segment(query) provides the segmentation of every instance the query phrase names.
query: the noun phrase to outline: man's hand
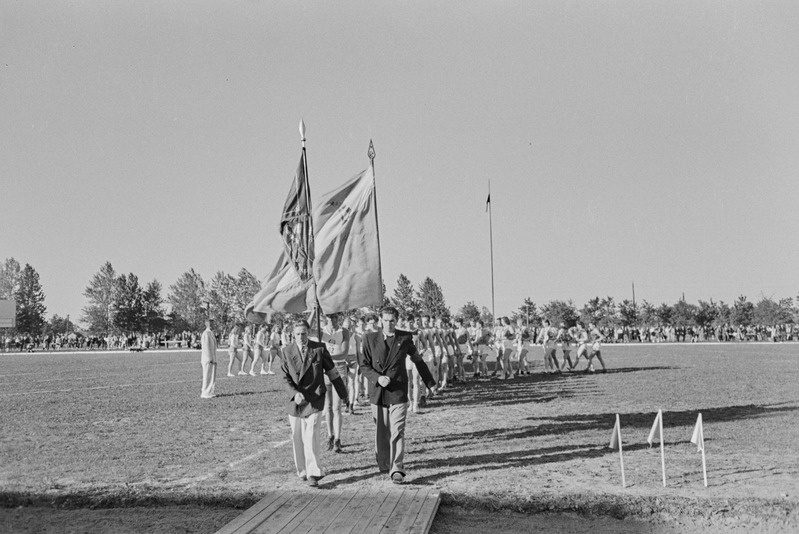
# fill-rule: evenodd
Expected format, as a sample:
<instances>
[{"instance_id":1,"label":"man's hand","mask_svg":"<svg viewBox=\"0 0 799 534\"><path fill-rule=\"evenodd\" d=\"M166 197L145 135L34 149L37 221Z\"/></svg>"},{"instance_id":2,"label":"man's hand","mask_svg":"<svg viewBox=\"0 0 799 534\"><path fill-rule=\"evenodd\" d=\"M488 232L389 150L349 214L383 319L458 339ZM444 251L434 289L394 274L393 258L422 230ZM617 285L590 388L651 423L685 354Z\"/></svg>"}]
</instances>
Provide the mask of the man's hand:
<instances>
[{"instance_id":1,"label":"man's hand","mask_svg":"<svg viewBox=\"0 0 799 534\"><path fill-rule=\"evenodd\" d=\"M294 396L294 402L298 405L300 405L306 402L304 395L300 392L296 392Z\"/></svg>"},{"instance_id":2,"label":"man's hand","mask_svg":"<svg viewBox=\"0 0 799 534\"><path fill-rule=\"evenodd\" d=\"M438 387L436 386L432 386L434 387L430 388L431 396L434 396L438 394Z\"/></svg>"},{"instance_id":3,"label":"man's hand","mask_svg":"<svg viewBox=\"0 0 799 534\"><path fill-rule=\"evenodd\" d=\"M378 384L383 387L387 387L390 383L390 381L389 377L385 376L379 376L377 380Z\"/></svg>"}]
</instances>

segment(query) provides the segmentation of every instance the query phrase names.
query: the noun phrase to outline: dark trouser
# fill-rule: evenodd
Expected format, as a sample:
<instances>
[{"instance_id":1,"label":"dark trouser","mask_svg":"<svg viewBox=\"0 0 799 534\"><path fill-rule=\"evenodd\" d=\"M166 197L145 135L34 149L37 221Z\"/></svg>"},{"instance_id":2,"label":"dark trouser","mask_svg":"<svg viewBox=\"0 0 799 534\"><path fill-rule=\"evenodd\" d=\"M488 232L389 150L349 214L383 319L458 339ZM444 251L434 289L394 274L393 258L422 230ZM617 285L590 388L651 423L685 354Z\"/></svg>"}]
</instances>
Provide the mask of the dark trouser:
<instances>
[{"instance_id":1,"label":"dark trouser","mask_svg":"<svg viewBox=\"0 0 799 534\"><path fill-rule=\"evenodd\" d=\"M376 426L376 434L375 447L377 464L380 471L392 474L399 471L404 477L404 435L408 405L407 403L385 406L371 405L372 413Z\"/></svg>"}]
</instances>

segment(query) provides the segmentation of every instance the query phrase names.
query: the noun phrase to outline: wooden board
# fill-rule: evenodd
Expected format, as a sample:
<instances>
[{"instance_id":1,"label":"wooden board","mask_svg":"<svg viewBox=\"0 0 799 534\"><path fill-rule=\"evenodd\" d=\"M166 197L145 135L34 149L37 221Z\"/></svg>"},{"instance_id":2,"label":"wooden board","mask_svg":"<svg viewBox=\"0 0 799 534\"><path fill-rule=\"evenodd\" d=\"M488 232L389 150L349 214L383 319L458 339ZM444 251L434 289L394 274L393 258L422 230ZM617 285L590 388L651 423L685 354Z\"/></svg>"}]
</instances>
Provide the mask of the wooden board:
<instances>
[{"instance_id":1,"label":"wooden board","mask_svg":"<svg viewBox=\"0 0 799 534\"><path fill-rule=\"evenodd\" d=\"M429 531L440 501L438 490L409 488L392 488L377 492L368 489L352 490L328 490L320 489L303 492L271 492L252 507L219 530L217 534L314 534L375 533L385 534L410 532L425 534Z\"/></svg>"}]
</instances>

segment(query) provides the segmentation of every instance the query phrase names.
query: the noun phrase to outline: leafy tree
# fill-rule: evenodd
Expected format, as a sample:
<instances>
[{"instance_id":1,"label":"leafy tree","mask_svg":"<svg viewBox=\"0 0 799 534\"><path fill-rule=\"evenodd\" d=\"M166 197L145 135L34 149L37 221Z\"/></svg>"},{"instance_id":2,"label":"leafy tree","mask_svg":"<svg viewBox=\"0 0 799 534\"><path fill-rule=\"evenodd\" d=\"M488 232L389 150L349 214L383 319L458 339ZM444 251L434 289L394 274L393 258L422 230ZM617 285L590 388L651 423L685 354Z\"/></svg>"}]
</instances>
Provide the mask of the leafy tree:
<instances>
[{"instance_id":1,"label":"leafy tree","mask_svg":"<svg viewBox=\"0 0 799 534\"><path fill-rule=\"evenodd\" d=\"M493 313L487 307L483 306L481 310L480 318L485 326L489 326L493 325L494 320Z\"/></svg>"},{"instance_id":2,"label":"leafy tree","mask_svg":"<svg viewBox=\"0 0 799 534\"><path fill-rule=\"evenodd\" d=\"M42 328L46 321L45 316L46 308L43 303L45 298L39 279L39 275L36 271L30 264L26 264L20 275L19 282L19 286L15 295L17 307L17 331L25 334L34 335L38 335L42 333Z\"/></svg>"},{"instance_id":3,"label":"leafy tree","mask_svg":"<svg viewBox=\"0 0 799 534\"><path fill-rule=\"evenodd\" d=\"M167 299L172 309L173 328L180 330L202 331L206 313L204 305L206 298L206 291L205 284L200 274L196 273L193 268L182 274L174 284L170 286L170 293Z\"/></svg>"},{"instance_id":4,"label":"leafy tree","mask_svg":"<svg viewBox=\"0 0 799 534\"><path fill-rule=\"evenodd\" d=\"M83 309L82 321L86 324L90 333L98 335L104 335L113 331L114 308L117 285L117 276L110 262L106 262L93 277L83 294L88 299L88 303Z\"/></svg>"},{"instance_id":5,"label":"leafy tree","mask_svg":"<svg viewBox=\"0 0 799 534\"><path fill-rule=\"evenodd\" d=\"M44 327L44 333L50 333L54 335L65 334L69 332L71 327L71 324L68 319L69 318L61 317L57 314L54 314L48 323Z\"/></svg>"},{"instance_id":6,"label":"leafy tree","mask_svg":"<svg viewBox=\"0 0 799 534\"><path fill-rule=\"evenodd\" d=\"M711 299L710 302L699 300L699 304L695 314L694 319L697 325L703 328L713 325L719 314L718 306Z\"/></svg>"},{"instance_id":7,"label":"leafy tree","mask_svg":"<svg viewBox=\"0 0 799 534\"><path fill-rule=\"evenodd\" d=\"M639 310L640 312L640 323L643 325L650 326L656 324L658 320L658 318L655 307L652 304L645 300L643 300Z\"/></svg>"},{"instance_id":8,"label":"leafy tree","mask_svg":"<svg viewBox=\"0 0 799 534\"><path fill-rule=\"evenodd\" d=\"M144 315L143 296L143 291L138 281L138 277L132 273L126 275L123 274L118 277L116 283L117 288L114 297L114 306L115 312L113 320L113 325L117 332L128 333L142 332Z\"/></svg>"},{"instance_id":9,"label":"leafy tree","mask_svg":"<svg viewBox=\"0 0 799 534\"><path fill-rule=\"evenodd\" d=\"M755 314L755 309L754 304L748 301L745 295L741 295L733 305L730 315L730 322L734 325L749 326L754 324Z\"/></svg>"},{"instance_id":10,"label":"leafy tree","mask_svg":"<svg viewBox=\"0 0 799 534\"><path fill-rule=\"evenodd\" d=\"M593 323L601 327L615 326L618 322L618 316L616 306L613 298L609 296L603 299L596 297L592 299L584 306L580 312L580 318L585 324Z\"/></svg>"},{"instance_id":11,"label":"leafy tree","mask_svg":"<svg viewBox=\"0 0 799 534\"><path fill-rule=\"evenodd\" d=\"M627 299L624 299L619 305L619 314L622 325L630 327L638 324L638 305Z\"/></svg>"},{"instance_id":12,"label":"leafy tree","mask_svg":"<svg viewBox=\"0 0 799 534\"><path fill-rule=\"evenodd\" d=\"M699 308L695 305L687 303L682 297L672 308L672 321L675 326L680 326L684 327L696 324L696 316Z\"/></svg>"},{"instance_id":13,"label":"leafy tree","mask_svg":"<svg viewBox=\"0 0 799 534\"><path fill-rule=\"evenodd\" d=\"M714 326L720 326L731 323L732 310L728 304L723 301L719 301L718 305L716 306L717 312L716 318L713 322Z\"/></svg>"},{"instance_id":14,"label":"leafy tree","mask_svg":"<svg viewBox=\"0 0 799 534\"><path fill-rule=\"evenodd\" d=\"M459 314L464 320L466 322L473 320L477 320L481 318L481 314L480 310L473 301L469 301L459 309Z\"/></svg>"},{"instance_id":15,"label":"leafy tree","mask_svg":"<svg viewBox=\"0 0 799 534\"><path fill-rule=\"evenodd\" d=\"M450 310L446 305L442 290L438 284L428 276L420 285L417 293L417 297L420 303L420 311L424 314L428 314L432 316L450 316Z\"/></svg>"},{"instance_id":16,"label":"leafy tree","mask_svg":"<svg viewBox=\"0 0 799 534\"><path fill-rule=\"evenodd\" d=\"M209 284L209 290L207 293L207 300L210 316L215 319L216 324L221 332L228 332L236 322L235 310L237 299L237 282L236 278L221 271L217 271Z\"/></svg>"},{"instance_id":17,"label":"leafy tree","mask_svg":"<svg viewBox=\"0 0 799 534\"><path fill-rule=\"evenodd\" d=\"M418 316L420 309L420 305L411 282L404 274L400 274L397 281L397 285L390 300L391 304L399 310L401 314L406 315L410 313Z\"/></svg>"},{"instance_id":18,"label":"leafy tree","mask_svg":"<svg viewBox=\"0 0 799 534\"><path fill-rule=\"evenodd\" d=\"M525 325L536 324L541 321L540 320L537 310L537 304L529 297L524 299L523 303L517 311L513 313L512 318L514 320L519 317L523 317Z\"/></svg>"},{"instance_id":19,"label":"leafy tree","mask_svg":"<svg viewBox=\"0 0 799 534\"><path fill-rule=\"evenodd\" d=\"M655 314L659 323L662 325L668 325L672 324L674 312L672 307L665 303L662 303L656 310Z\"/></svg>"},{"instance_id":20,"label":"leafy tree","mask_svg":"<svg viewBox=\"0 0 799 534\"><path fill-rule=\"evenodd\" d=\"M770 298L762 297L760 301L754 306L754 323L764 325L773 325L787 323L793 321L793 299L789 298L776 302Z\"/></svg>"},{"instance_id":21,"label":"leafy tree","mask_svg":"<svg viewBox=\"0 0 799 534\"><path fill-rule=\"evenodd\" d=\"M162 288L161 284L157 280L153 280L147 285L142 294L142 308L143 312L142 325L144 330L151 333L160 332L166 328L167 324L164 311L164 302L161 294Z\"/></svg>"},{"instance_id":22,"label":"leafy tree","mask_svg":"<svg viewBox=\"0 0 799 534\"><path fill-rule=\"evenodd\" d=\"M0 299L10 299L14 298L19 288L21 273L21 267L18 261L13 258L7 258L1 266L0 264Z\"/></svg>"},{"instance_id":23,"label":"leafy tree","mask_svg":"<svg viewBox=\"0 0 799 534\"><path fill-rule=\"evenodd\" d=\"M252 301L254 297L261 289L261 284L259 280L246 269L242 268L238 273L238 277L235 282L235 291L234 316L238 322L246 322L245 311L246 306Z\"/></svg>"},{"instance_id":24,"label":"leafy tree","mask_svg":"<svg viewBox=\"0 0 799 534\"><path fill-rule=\"evenodd\" d=\"M578 313L572 301L553 300L541 307L540 315L542 319L547 319L553 324L558 324L562 322L569 326L574 325L578 319Z\"/></svg>"}]
</instances>

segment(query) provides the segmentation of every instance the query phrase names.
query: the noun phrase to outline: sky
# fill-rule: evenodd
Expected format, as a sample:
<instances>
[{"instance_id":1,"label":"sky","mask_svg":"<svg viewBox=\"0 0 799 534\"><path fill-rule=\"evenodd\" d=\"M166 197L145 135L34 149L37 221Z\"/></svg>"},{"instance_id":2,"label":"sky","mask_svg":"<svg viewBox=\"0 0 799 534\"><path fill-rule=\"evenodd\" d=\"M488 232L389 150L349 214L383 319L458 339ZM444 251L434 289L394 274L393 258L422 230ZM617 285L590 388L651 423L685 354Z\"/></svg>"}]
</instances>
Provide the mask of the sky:
<instances>
[{"instance_id":1,"label":"sky","mask_svg":"<svg viewBox=\"0 0 799 534\"><path fill-rule=\"evenodd\" d=\"M297 124L305 120L311 197L319 198L368 166L367 149L373 139L383 274L390 294L401 272L418 286L428 275L440 285L453 312L469 301L492 308L490 230L493 234L495 313L508 316L528 297L538 304L569 298L579 307L595 296L632 299L662 302L774 298L798 296L799 200L799 2L712 1L324 2L193 1L189 2L20 2L0 1L0 260L11 257L38 270L48 313L79 318L90 278L109 260L118 273L136 273L142 285L156 278L165 290L192 267L207 280L220 270L235 275L243 266L260 279L269 274L280 252L279 216L302 151ZM485 208L490 180L491 221Z\"/></svg>"}]
</instances>

